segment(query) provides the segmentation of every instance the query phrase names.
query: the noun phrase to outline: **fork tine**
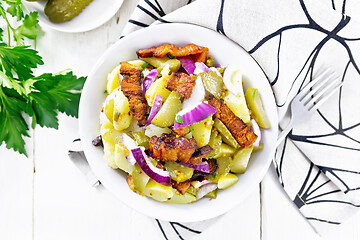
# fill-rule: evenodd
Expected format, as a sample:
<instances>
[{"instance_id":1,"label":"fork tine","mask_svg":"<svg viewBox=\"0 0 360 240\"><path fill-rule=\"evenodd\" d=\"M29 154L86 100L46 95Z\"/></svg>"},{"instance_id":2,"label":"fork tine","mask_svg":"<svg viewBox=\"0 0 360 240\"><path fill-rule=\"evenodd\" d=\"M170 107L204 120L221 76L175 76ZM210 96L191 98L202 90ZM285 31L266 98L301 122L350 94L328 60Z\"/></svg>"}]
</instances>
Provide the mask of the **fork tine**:
<instances>
[{"instance_id":1,"label":"fork tine","mask_svg":"<svg viewBox=\"0 0 360 240\"><path fill-rule=\"evenodd\" d=\"M334 88L324 97L322 99L309 109L310 112L314 112L317 109L333 95L338 89L344 85L344 82L342 82L339 84Z\"/></svg>"},{"instance_id":2,"label":"fork tine","mask_svg":"<svg viewBox=\"0 0 360 240\"><path fill-rule=\"evenodd\" d=\"M299 100L302 101L305 103L308 102L312 95L316 94L314 93L316 92L324 85L330 80L334 78L335 73L330 74L327 78L320 80L318 84L312 89L311 90L310 92L306 93L306 95L301 99Z\"/></svg>"},{"instance_id":3,"label":"fork tine","mask_svg":"<svg viewBox=\"0 0 360 240\"><path fill-rule=\"evenodd\" d=\"M321 82L321 86L314 91L315 89L310 92L307 96L305 96L303 101L305 106L308 107L320 98L326 92L337 83L339 82L337 81L341 79L340 77L336 77L338 78L332 80L327 86L322 89L318 91L318 89L323 85ZM314 96L311 98L312 95L316 95ZM329 81L327 80L328 81L323 81L325 82ZM310 100L307 102L305 101ZM307 98L306 100L304 99Z\"/></svg>"},{"instance_id":4,"label":"fork tine","mask_svg":"<svg viewBox=\"0 0 360 240\"><path fill-rule=\"evenodd\" d=\"M319 80L323 79L323 78L330 70L330 68L328 68L318 76L312 81L307 84L298 94L298 98L302 98L311 87L316 84Z\"/></svg>"}]
</instances>

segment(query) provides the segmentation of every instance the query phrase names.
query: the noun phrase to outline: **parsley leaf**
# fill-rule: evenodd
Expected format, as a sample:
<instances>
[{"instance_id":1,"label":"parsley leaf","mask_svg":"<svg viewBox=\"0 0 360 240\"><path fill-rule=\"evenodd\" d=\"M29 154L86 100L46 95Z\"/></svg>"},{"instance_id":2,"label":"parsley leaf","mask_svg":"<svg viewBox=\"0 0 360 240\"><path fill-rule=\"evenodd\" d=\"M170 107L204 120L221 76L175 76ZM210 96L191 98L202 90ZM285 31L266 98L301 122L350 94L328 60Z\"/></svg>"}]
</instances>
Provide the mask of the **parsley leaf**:
<instances>
[{"instance_id":1,"label":"parsley leaf","mask_svg":"<svg viewBox=\"0 0 360 240\"><path fill-rule=\"evenodd\" d=\"M22 137L29 137L28 132L27 134L28 126L22 114L23 110L21 110L26 108L26 99L16 92L15 90L0 86L0 143L1 144L5 142L7 148L12 149L26 155L25 147L25 143Z\"/></svg>"},{"instance_id":2,"label":"parsley leaf","mask_svg":"<svg viewBox=\"0 0 360 240\"><path fill-rule=\"evenodd\" d=\"M25 144L24 137L29 137L28 131L29 129L28 117L31 117L31 127L34 128L36 124L45 127L58 128L58 111L73 117L78 117L78 107L82 88L86 79L85 77L78 78L71 72L65 72L58 74L46 73L36 77L33 74L33 70L40 65L44 64L37 51L28 46L24 46L24 38L34 39L38 36L40 29L38 22L38 13L34 11L24 16L21 0L2 0L0 4L0 24L2 19L5 20L7 27L7 42L4 42L3 35L3 29L0 28L0 140L0 146L4 143L8 149L12 149L26 155ZM8 13L12 17L16 17L17 23L17 27L11 26L8 17ZM5 2L8 7L5 12L2 3ZM12 35L13 41L10 40Z\"/></svg>"},{"instance_id":3,"label":"parsley leaf","mask_svg":"<svg viewBox=\"0 0 360 240\"><path fill-rule=\"evenodd\" d=\"M37 104L41 102L43 106L47 106L46 109L42 109L43 114L47 110L50 116L51 115L58 110L63 113L67 114L68 116L77 117L78 113L78 107L80 99L80 92L85 82L86 78L84 77L77 78L72 72L67 72L69 73L55 75L47 73L33 79L35 83L34 83L32 87L34 92L30 93L34 101L34 105L39 111ZM47 121L42 121L45 116L38 111L36 111L37 115L36 115L39 125L49 126L57 128L54 119Z\"/></svg>"},{"instance_id":4,"label":"parsley leaf","mask_svg":"<svg viewBox=\"0 0 360 240\"><path fill-rule=\"evenodd\" d=\"M183 120L181 116L180 115L176 115L176 122L182 124L183 124Z\"/></svg>"},{"instance_id":5,"label":"parsley leaf","mask_svg":"<svg viewBox=\"0 0 360 240\"><path fill-rule=\"evenodd\" d=\"M24 14L21 5L21 0L15 0L17 1L12 0L12 1L9 0L5 0L5 1L8 5L9 6L6 11L13 17L17 17L17 21L19 21L23 18Z\"/></svg>"},{"instance_id":6,"label":"parsley leaf","mask_svg":"<svg viewBox=\"0 0 360 240\"><path fill-rule=\"evenodd\" d=\"M40 31L40 29L38 23L38 13L36 12L32 12L27 15L25 15L23 22L23 24L18 27L15 31L15 37L16 39L20 39L21 37L21 35L26 37L30 39L36 39Z\"/></svg>"},{"instance_id":7,"label":"parsley leaf","mask_svg":"<svg viewBox=\"0 0 360 240\"><path fill-rule=\"evenodd\" d=\"M0 48L0 71L2 71L8 76L12 78L15 77L13 73L16 73L17 77L20 81L28 79L34 76L31 74L33 73L32 68L36 68L39 65L43 64L42 58L39 56L37 51L29 48L29 46L20 46L10 47L2 45Z\"/></svg>"}]
</instances>

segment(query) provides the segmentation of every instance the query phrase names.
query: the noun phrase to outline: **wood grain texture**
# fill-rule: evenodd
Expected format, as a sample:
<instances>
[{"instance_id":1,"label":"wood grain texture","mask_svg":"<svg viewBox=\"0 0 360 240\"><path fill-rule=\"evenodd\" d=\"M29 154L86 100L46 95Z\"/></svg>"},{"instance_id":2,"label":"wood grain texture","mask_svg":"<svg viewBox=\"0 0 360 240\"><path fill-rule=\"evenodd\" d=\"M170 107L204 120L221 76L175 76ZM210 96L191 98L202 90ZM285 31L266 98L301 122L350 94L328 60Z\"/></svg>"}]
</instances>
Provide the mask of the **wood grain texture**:
<instances>
[{"instance_id":1,"label":"wood grain texture","mask_svg":"<svg viewBox=\"0 0 360 240\"><path fill-rule=\"evenodd\" d=\"M19 240L28 240L33 239L33 178L34 174L33 153L33 140L28 138L26 140L26 150L28 154L28 158L13 151L6 149L3 144L0 148L0 239ZM29 131L31 137L33 135L33 131Z\"/></svg>"},{"instance_id":2,"label":"wood grain texture","mask_svg":"<svg viewBox=\"0 0 360 240\"><path fill-rule=\"evenodd\" d=\"M32 139L27 139L27 148L30 155L28 159L0 146L0 239L12 240L85 239L90 240L105 239L128 239L132 240L143 239L156 239L159 230L154 220L150 233L138 230L147 218L118 201L113 195L103 188L92 188L81 173L68 158L67 151L72 140L78 137L78 120L59 114L59 130L36 128ZM328 240L342 239L349 240L360 240L360 213L356 215L347 222L334 228L332 232L321 238L317 235L288 198L277 181L274 171L271 169L261 184L238 206L228 213L220 217L219 221L194 240L208 239L285 240L291 239ZM78 75L87 75L93 65L106 49L118 40L123 28L136 5L138 0L126 0L117 14L103 26L90 32L72 34L59 32L44 27L44 34L37 40L37 48L46 64L40 68L36 74L43 72L55 72L70 68Z\"/></svg>"}]
</instances>

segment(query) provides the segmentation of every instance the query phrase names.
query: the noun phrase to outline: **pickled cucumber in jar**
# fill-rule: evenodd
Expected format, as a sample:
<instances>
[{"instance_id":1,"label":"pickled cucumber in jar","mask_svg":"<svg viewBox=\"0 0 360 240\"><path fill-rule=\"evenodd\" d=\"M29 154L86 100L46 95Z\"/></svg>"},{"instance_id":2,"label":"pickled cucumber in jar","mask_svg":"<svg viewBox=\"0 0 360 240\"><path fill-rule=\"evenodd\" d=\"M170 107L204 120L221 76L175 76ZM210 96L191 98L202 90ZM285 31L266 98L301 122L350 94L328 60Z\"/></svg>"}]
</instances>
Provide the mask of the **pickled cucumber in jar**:
<instances>
[{"instance_id":1,"label":"pickled cucumber in jar","mask_svg":"<svg viewBox=\"0 0 360 240\"><path fill-rule=\"evenodd\" d=\"M49 20L55 23L59 23L69 21L80 14L81 12L92 0L49 0L46 5L44 11L47 16L48 16Z\"/></svg>"}]
</instances>

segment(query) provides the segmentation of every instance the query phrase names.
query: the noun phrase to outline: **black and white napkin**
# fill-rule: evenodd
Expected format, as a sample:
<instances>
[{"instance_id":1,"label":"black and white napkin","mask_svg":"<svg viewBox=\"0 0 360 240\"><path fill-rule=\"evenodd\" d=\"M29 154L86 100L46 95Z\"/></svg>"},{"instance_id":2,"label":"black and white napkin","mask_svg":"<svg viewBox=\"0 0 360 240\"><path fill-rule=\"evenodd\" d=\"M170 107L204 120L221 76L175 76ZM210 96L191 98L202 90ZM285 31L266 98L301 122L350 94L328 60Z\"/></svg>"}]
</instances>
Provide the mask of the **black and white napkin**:
<instances>
[{"instance_id":1,"label":"black and white napkin","mask_svg":"<svg viewBox=\"0 0 360 240\"><path fill-rule=\"evenodd\" d=\"M160 24L176 22L195 24L214 30L226 36L240 45L257 61L267 76L274 93L278 108L280 129L285 127L289 120L289 105L293 97L324 68L330 67L341 79L344 84L339 91L316 112L311 119L294 127L285 140L278 148L273 163L281 184L286 192L315 230L321 234L350 217L360 205L360 27L360 21L355 14L360 11L360 5L358 1L348 2L344 0L321 1L289 0L285 1L271 0L199 0L195 1L187 0L170 1L166 0L141 0L124 30L124 35L152 24ZM180 223L169 223L157 221L165 239L171 239L170 235L183 239L188 239L204 230L216 220L211 220L207 223L194 223L189 227ZM170 225L170 231L165 231L163 225ZM184 231L180 233L176 229L180 227Z\"/></svg>"}]
</instances>

